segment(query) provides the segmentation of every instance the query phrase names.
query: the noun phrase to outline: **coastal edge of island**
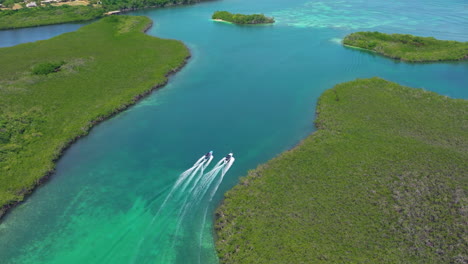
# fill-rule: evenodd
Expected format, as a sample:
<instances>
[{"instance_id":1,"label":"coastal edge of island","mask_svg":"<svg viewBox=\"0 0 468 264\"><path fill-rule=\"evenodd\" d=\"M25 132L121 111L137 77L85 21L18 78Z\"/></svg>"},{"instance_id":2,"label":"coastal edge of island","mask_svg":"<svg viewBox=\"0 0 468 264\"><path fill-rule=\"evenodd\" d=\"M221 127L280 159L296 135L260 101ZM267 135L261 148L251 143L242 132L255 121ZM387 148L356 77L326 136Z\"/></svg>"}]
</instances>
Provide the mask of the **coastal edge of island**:
<instances>
[{"instance_id":1,"label":"coastal edge of island","mask_svg":"<svg viewBox=\"0 0 468 264\"><path fill-rule=\"evenodd\" d=\"M167 72L164 76L165 78L163 82L157 83L149 89L141 93L135 95L132 100L119 106L109 113L101 115L99 118L90 121L89 124L83 132L65 143L63 147L56 154L56 158L51 161L56 163L70 146L81 138L87 136L94 126L102 122L111 118L134 105L142 99L149 95L154 91L164 87L169 82L169 78L183 68L188 62L191 57L191 53L187 46L182 43L188 51L188 55L184 59L177 67ZM21 200L13 201L11 203L0 205L0 222L2 221L3 217L7 215L10 210L22 203L26 201L28 197L32 194L37 187L45 183L55 172L55 168L54 168L38 179L34 185L23 189L21 195L23 196ZM141 31L142 33L146 33L153 25L153 20L147 19L149 20Z\"/></svg>"},{"instance_id":2,"label":"coastal edge of island","mask_svg":"<svg viewBox=\"0 0 468 264\"><path fill-rule=\"evenodd\" d=\"M468 110L468 100L454 99L429 91L404 86L376 77L367 79L358 79L338 84L322 93L317 103L315 124L317 129L293 148L258 166L239 179L238 184L226 192L215 213L214 226L217 253L221 263L243 264L252 263L312 263L316 262L339 263L361 262L384 263L414 262L419 263L464 263L468 257L463 236L466 217L462 209L468 205L462 182L468 168L466 146L468 135L463 132L468 120L463 118Z\"/></svg>"},{"instance_id":3,"label":"coastal edge of island","mask_svg":"<svg viewBox=\"0 0 468 264\"><path fill-rule=\"evenodd\" d=\"M218 22L222 22L231 24L244 25L266 25L275 23L275 19L271 17L268 17L262 14L252 14L248 15L242 14L234 14L227 11L215 11L212 16L212 20Z\"/></svg>"},{"instance_id":4,"label":"coastal edge of island","mask_svg":"<svg viewBox=\"0 0 468 264\"><path fill-rule=\"evenodd\" d=\"M355 32L348 35L342 40L342 44L346 47L363 50L376 53L385 57L406 62L417 63L434 62L455 61L468 60L468 42L462 42L450 40L439 40L432 37L424 37L407 34L388 34L376 31L374 32Z\"/></svg>"}]
</instances>

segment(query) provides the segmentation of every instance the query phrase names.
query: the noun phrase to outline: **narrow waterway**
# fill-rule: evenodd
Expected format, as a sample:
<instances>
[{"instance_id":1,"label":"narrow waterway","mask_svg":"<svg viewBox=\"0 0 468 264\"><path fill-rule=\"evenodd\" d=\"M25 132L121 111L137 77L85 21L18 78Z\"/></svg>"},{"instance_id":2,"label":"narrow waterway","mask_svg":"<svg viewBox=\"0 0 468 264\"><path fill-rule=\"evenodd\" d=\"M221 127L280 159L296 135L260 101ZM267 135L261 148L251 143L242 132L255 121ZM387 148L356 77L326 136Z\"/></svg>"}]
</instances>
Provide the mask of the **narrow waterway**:
<instances>
[{"instance_id":1,"label":"narrow waterway","mask_svg":"<svg viewBox=\"0 0 468 264\"><path fill-rule=\"evenodd\" d=\"M191 50L193 56L186 67L172 78L167 86L154 93L135 106L94 128L89 135L72 146L57 164L57 172L47 184L41 187L24 203L11 212L0 224L0 263L217 263L213 237L213 212L225 193L249 170L292 147L314 130L315 104L321 93L335 84L359 78L378 76L405 85L427 89L453 98L468 98L468 62L425 64L411 64L394 61L368 52L342 47L339 42L347 33L364 30L403 33L464 41L468 41L468 6L465 0L395 1L336 0L322 1L298 0L227 0L208 2L191 6L139 11L130 14L149 16L155 23L147 34L182 40ZM194 183L169 195L180 174L191 167L201 155L214 150L214 159L210 167L229 152L233 152L237 159L214 193L217 181L213 181L205 195L194 196L190 190L198 188ZM278 22L271 26L238 26L210 21L210 16L217 9L243 13L259 12L274 16ZM27 29L37 35L44 35L48 27ZM13 33L0 32L0 44ZM8 43L35 41L24 37L20 42L11 38ZM68 24L56 27L67 32Z\"/></svg>"},{"instance_id":2,"label":"narrow waterway","mask_svg":"<svg viewBox=\"0 0 468 264\"><path fill-rule=\"evenodd\" d=\"M13 46L24 43L31 42L48 39L64 33L76 30L82 26L91 22L85 23L71 23L67 24L53 25L38 27L26 28L7 30L0 30L0 47L8 47Z\"/></svg>"}]
</instances>

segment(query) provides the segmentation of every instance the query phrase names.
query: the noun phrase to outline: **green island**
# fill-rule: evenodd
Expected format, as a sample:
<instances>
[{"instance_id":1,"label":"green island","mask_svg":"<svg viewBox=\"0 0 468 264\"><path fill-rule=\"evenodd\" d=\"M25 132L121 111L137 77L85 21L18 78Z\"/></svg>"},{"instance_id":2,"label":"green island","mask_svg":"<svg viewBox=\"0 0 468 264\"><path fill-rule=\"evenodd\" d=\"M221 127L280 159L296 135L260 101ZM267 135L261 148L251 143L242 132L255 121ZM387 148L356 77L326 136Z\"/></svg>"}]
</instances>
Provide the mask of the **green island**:
<instances>
[{"instance_id":1,"label":"green island","mask_svg":"<svg viewBox=\"0 0 468 264\"><path fill-rule=\"evenodd\" d=\"M121 11L129 11L147 8L155 8L197 3L202 0L155 0L141 1L119 0L80 0L72 2L65 2L58 5L58 0L48 4L40 4L39 0L36 7L26 8L22 0L0 0L0 4L11 8L9 9L0 9L0 29L10 29L73 22L81 22L99 18L113 12L117 13ZM20 9L10 9L15 5ZM19 5L20 2L23 6Z\"/></svg>"},{"instance_id":2,"label":"green island","mask_svg":"<svg viewBox=\"0 0 468 264\"><path fill-rule=\"evenodd\" d=\"M0 58L2 62L0 71L0 216L10 207L18 202L47 176L54 170L54 162L73 141L87 133L93 125L123 110L154 89L167 83L167 75L174 72L184 65L190 53L181 41L159 39L142 33L151 25L151 20L145 17L127 16L111 16L72 32L50 39L0 49Z\"/></svg>"},{"instance_id":3,"label":"green island","mask_svg":"<svg viewBox=\"0 0 468 264\"><path fill-rule=\"evenodd\" d=\"M327 91L320 97L317 108L317 131L304 140L300 145L251 171L232 190L228 191L216 214L217 250L222 263L462 263L468 259L466 229L468 150L467 118L468 100L453 99L420 89L409 88L378 78L371 78L342 83Z\"/></svg>"},{"instance_id":4,"label":"green island","mask_svg":"<svg viewBox=\"0 0 468 264\"><path fill-rule=\"evenodd\" d=\"M267 17L262 14L254 14L250 15L238 14L233 14L229 12L225 11L216 11L212 16L213 20L229 22L237 24L268 24L273 23L275 22L274 18Z\"/></svg>"},{"instance_id":5,"label":"green island","mask_svg":"<svg viewBox=\"0 0 468 264\"><path fill-rule=\"evenodd\" d=\"M343 41L343 45L366 49L391 58L411 62L423 62L446 61L451 61L468 59L468 42L463 42L443 40L438 40L432 37L422 37L405 34L388 34L377 32L356 32L346 36Z\"/></svg>"}]
</instances>

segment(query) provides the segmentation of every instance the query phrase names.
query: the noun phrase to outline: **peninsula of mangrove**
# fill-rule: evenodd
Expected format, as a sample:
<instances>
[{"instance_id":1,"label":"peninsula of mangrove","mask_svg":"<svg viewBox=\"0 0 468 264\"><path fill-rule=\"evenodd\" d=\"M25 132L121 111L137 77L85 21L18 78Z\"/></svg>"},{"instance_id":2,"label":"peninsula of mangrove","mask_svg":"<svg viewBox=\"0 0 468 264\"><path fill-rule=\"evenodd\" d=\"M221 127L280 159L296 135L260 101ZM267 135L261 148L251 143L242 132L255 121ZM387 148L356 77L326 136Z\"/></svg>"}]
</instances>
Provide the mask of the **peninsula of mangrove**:
<instances>
[{"instance_id":1,"label":"peninsula of mangrove","mask_svg":"<svg viewBox=\"0 0 468 264\"><path fill-rule=\"evenodd\" d=\"M68 145L79 137L85 135L94 124L124 109L155 88L167 83L167 75L183 66L190 54L187 48L179 41L159 39L142 33L151 25L151 20L145 17L127 16L111 16L72 32L47 40L0 49L0 111L0 217L7 208L23 199L43 178L54 170L54 162Z\"/></svg>"},{"instance_id":2,"label":"peninsula of mangrove","mask_svg":"<svg viewBox=\"0 0 468 264\"><path fill-rule=\"evenodd\" d=\"M275 22L274 18L267 17L262 14L253 14L249 15L239 14L233 14L229 12L225 11L217 11L212 15L212 19L215 20L229 22L237 24L268 24L273 23Z\"/></svg>"},{"instance_id":3,"label":"peninsula of mangrove","mask_svg":"<svg viewBox=\"0 0 468 264\"><path fill-rule=\"evenodd\" d=\"M105 15L118 13L121 11L127 11L148 8L157 8L178 5L192 4L200 2L202 0L155 0L141 1L119 0L104 0L100 1L94 0L81 0L77 1L65 0L62 1L54 0L31 2L26 6L25 1L21 0L0 0L0 7L2 4L5 8L0 8L0 29L10 29L46 25L73 22L81 22L99 18Z\"/></svg>"},{"instance_id":4,"label":"peninsula of mangrove","mask_svg":"<svg viewBox=\"0 0 468 264\"><path fill-rule=\"evenodd\" d=\"M222 263L463 263L468 260L466 229L468 150L467 118L468 100L453 99L420 89L409 88L378 78L371 78L342 83L327 91L319 98L316 123L318 130L307 138L298 146L249 172L236 187L226 193L224 201L217 211L216 229L218 254Z\"/></svg>"},{"instance_id":5,"label":"peninsula of mangrove","mask_svg":"<svg viewBox=\"0 0 468 264\"><path fill-rule=\"evenodd\" d=\"M80 22L95 19L103 16L104 9L100 7L84 6L71 6L67 5L57 6L49 6L51 5L43 7L27 8L23 8L16 10L0 10L0 29L9 29L29 27L72 22Z\"/></svg>"},{"instance_id":6,"label":"peninsula of mangrove","mask_svg":"<svg viewBox=\"0 0 468 264\"><path fill-rule=\"evenodd\" d=\"M405 34L388 34L377 32L357 32L348 35L343 39L343 44L348 46L361 48L372 51L391 58L411 62L422 62L445 61L450 61L468 59L468 42L463 42L443 40L438 40L432 37L422 37Z\"/></svg>"}]
</instances>

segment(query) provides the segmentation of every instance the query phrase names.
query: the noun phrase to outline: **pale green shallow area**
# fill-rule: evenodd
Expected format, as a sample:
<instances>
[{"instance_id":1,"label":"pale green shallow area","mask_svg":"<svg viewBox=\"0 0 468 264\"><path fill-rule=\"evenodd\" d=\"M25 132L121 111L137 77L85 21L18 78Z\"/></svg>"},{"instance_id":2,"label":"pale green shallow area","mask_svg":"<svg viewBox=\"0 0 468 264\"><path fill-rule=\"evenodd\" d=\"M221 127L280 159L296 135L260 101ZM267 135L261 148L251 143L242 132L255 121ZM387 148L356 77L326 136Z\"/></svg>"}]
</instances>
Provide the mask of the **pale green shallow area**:
<instances>
[{"instance_id":1,"label":"pale green shallow area","mask_svg":"<svg viewBox=\"0 0 468 264\"><path fill-rule=\"evenodd\" d=\"M313 130L315 103L322 92L335 84L357 78L377 76L408 86L425 88L454 98L468 98L468 63L412 64L397 62L363 51L341 47L340 40L348 33L359 30L375 30L394 33L407 33L468 42L468 10L466 2L457 0L407 1L383 1L335 0L331 1L227 0L159 10L147 10L131 13L150 17L156 22L148 34L185 41L194 56L185 68L171 79L170 83L135 106L98 126L85 138L76 143L58 163L57 172L47 184L40 188L23 204L14 210L0 224L0 263L217 263L212 234L213 211L222 198L224 192L233 186L246 172L296 144ZM190 167L198 158L209 150L215 150L215 162L232 150L237 159L213 196L218 180L208 186L206 195L200 198L190 193L191 185L184 191L179 189L163 204L179 174ZM237 13L261 13L274 17L278 22L270 26L239 26L211 21L211 14L217 10L227 10ZM34 29L46 32L49 27Z\"/></svg>"}]
</instances>

